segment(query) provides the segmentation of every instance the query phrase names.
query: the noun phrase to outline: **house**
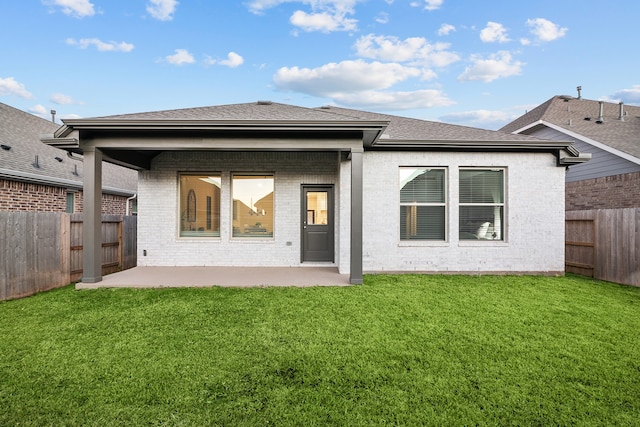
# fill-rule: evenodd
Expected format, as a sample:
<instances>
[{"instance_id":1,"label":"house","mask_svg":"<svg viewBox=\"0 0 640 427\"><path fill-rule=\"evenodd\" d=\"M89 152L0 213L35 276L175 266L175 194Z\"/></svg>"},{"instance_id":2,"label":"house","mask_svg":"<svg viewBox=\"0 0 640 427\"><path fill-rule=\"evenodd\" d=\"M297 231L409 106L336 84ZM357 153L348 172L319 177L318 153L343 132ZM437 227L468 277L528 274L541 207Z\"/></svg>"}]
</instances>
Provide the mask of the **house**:
<instances>
[{"instance_id":1,"label":"house","mask_svg":"<svg viewBox=\"0 0 640 427\"><path fill-rule=\"evenodd\" d=\"M82 212L83 202L82 192L84 168L82 157L69 155L66 151L43 144L40 140L40 134L49 134L58 129L59 125L4 104L0 102L0 211ZM126 201L137 194L137 173L130 169L108 164L104 164L104 185L102 191L102 213L125 215L128 203L131 209L134 203Z\"/></svg>"},{"instance_id":2,"label":"house","mask_svg":"<svg viewBox=\"0 0 640 427\"><path fill-rule=\"evenodd\" d=\"M102 184L101 160L139 169L138 236L138 266L335 266L354 283L361 283L365 272L564 273L564 191L565 167L586 160L570 143L334 107L307 108L264 101L248 103L70 120L42 141L85 157L85 199ZM98 201L85 202L85 283L100 282Z\"/></svg>"},{"instance_id":3,"label":"house","mask_svg":"<svg viewBox=\"0 0 640 427\"><path fill-rule=\"evenodd\" d=\"M570 167L566 176L566 210L577 210L640 207L640 107L573 97L566 96L555 96L502 128L502 131L548 139L570 140L579 151L591 153L593 158L588 162L577 164Z\"/></svg>"}]
</instances>

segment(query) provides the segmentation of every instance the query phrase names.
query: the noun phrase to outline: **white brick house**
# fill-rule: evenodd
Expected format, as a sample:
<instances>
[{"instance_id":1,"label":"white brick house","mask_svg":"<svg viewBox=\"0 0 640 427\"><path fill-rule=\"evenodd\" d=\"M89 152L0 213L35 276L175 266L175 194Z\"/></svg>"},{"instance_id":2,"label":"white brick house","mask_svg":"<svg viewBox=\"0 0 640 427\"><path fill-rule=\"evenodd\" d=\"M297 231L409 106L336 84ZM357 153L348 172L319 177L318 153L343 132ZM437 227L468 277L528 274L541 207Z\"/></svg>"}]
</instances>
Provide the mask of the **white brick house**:
<instances>
[{"instance_id":1,"label":"white brick house","mask_svg":"<svg viewBox=\"0 0 640 427\"><path fill-rule=\"evenodd\" d=\"M530 137L333 107L311 109L267 102L254 103L70 120L45 142L85 155L85 194L101 184L100 159L140 169L138 194L138 266L290 266L321 265L336 266L341 273L350 274L350 283L362 283L362 273L393 272L533 273L558 274L564 271L564 188L565 166L586 160L567 142L542 140ZM99 281L99 229L88 215L84 248L96 247L95 252L85 250L85 282Z\"/></svg>"}]
</instances>

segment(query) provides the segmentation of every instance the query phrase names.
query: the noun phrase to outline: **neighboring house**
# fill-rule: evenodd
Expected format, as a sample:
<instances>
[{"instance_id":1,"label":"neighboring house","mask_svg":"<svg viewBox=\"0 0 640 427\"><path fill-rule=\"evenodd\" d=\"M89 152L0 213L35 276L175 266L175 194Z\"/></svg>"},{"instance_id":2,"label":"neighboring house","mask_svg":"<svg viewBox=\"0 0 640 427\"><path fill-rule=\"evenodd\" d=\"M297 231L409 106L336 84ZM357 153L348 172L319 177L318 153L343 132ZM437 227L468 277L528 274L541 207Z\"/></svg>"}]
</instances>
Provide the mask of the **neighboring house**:
<instances>
[{"instance_id":1,"label":"neighboring house","mask_svg":"<svg viewBox=\"0 0 640 427\"><path fill-rule=\"evenodd\" d=\"M575 149L592 154L592 159L588 162L570 167L566 178L566 210L574 210L640 207L640 107L576 98L569 96L555 96L504 127L502 131L548 139L573 140Z\"/></svg>"},{"instance_id":2,"label":"neighboring house","mask_svg":"<svg viewBox=\"0 0 640 427\"><path fill-rule=\"evenodd\" d=\"M138 266L281 266L334 265L354 283L362 283L363 272L564 273L564 189L565 167L585 160L569 143L334 107L306 108L261 101L250 103L93 118L64 120L65 125L42 141L85 156L85 191L101 186L100 159L139 169L138 240ZM83 282L100 282L100 230L96 201L85 207L85 261Z\"/></svg>"},{"instance_id":3,"label":"neighboring house","mask_svg":"<svg viewBox=\"0 0 640 427\"><path fill-rule=\"evenodd\" d=\"M40 140L40 135L53 133L60 126L52 122L0 103L0 211L81 212L83 203L82 184L84 171L82 156L70 156L66 151L43 144ZM111 164L104 164L104 184L102 198L102 213L125 215L127 203L133 206L133 201L126 201L137 193L137 172Z\"/></svg>"}]
</instances>

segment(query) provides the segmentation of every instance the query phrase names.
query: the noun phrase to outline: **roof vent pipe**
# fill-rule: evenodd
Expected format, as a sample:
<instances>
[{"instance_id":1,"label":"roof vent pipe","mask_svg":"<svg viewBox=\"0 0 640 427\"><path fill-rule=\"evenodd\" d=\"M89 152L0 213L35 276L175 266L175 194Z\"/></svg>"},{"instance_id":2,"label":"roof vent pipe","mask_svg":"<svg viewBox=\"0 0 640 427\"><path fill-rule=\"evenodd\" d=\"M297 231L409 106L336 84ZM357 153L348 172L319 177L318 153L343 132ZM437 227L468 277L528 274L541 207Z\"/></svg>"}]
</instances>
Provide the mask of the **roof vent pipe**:
<instances>
[{"instance_id":1,"label":"roof vent pipe","mask_svg":"<svg viewBox=\"0 0 640 427\"><path fill-rule=\"evenodd\" d=\"M52 118L51 119L54 124L55 122L55 120L56 110L52 110L54 109L50 110L51 116Z\"/></svg>"},{"instance_id":2,"label":"roof vent pipe","mask_svg":"<svg viewBox=\"0 0 640 427\"><path fill-rule=\"evenodd\" d=\"M599 101L599 112L597 120L596 118L596 123L600 124L604 123L603 113L604 103L603 101Z\"/></svg>"},{"instance_id":3,"label":"roof vent pipe","mask_svg":"<svg viewBox=\"0 0 640 427\"><path fill-rule=\"evenodd\" d=\"M576 99L580 99L578 100L582 99L581 97L581 93L582 87L581 86L577 86L578 98Z\"/></svg>"},{"instance_id":4,"label":"roof vent pipe","mask_svg":"<svg viewBox=\"0 0 640 427\"><path fill-rule=\"evenodd\" d=\"M618 120L623 121L624 121L624 113L625 115L624 108L624 104L623 102L619 102L619 116Z\"/></svg>"}]
</instances>

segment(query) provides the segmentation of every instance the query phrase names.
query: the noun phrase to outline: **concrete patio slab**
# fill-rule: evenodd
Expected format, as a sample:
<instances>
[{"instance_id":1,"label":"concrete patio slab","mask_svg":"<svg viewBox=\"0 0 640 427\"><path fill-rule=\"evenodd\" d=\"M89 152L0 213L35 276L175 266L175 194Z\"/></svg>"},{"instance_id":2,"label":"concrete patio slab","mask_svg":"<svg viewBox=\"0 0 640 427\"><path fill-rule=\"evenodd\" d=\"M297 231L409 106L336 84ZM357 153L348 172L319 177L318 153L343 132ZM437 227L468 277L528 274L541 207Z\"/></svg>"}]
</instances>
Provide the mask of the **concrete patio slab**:
<instances>
[{"instance_id":1,"label":"concrete patio slab","mask_svg":"<svg viewBox=\"0 0 640 427\"><path fill-rule=\"evenodd\" d=\"M77 283L75 289L121 288L119 287L140 288L188 287L209 287L213 286L228 287L252 287L285 286L303 287L312 286L349 286L349 274L339 274L337 267L314 267L137 267L123 271L103 276L102 281L95 283Z\"/></svg>"}]
</instances>

